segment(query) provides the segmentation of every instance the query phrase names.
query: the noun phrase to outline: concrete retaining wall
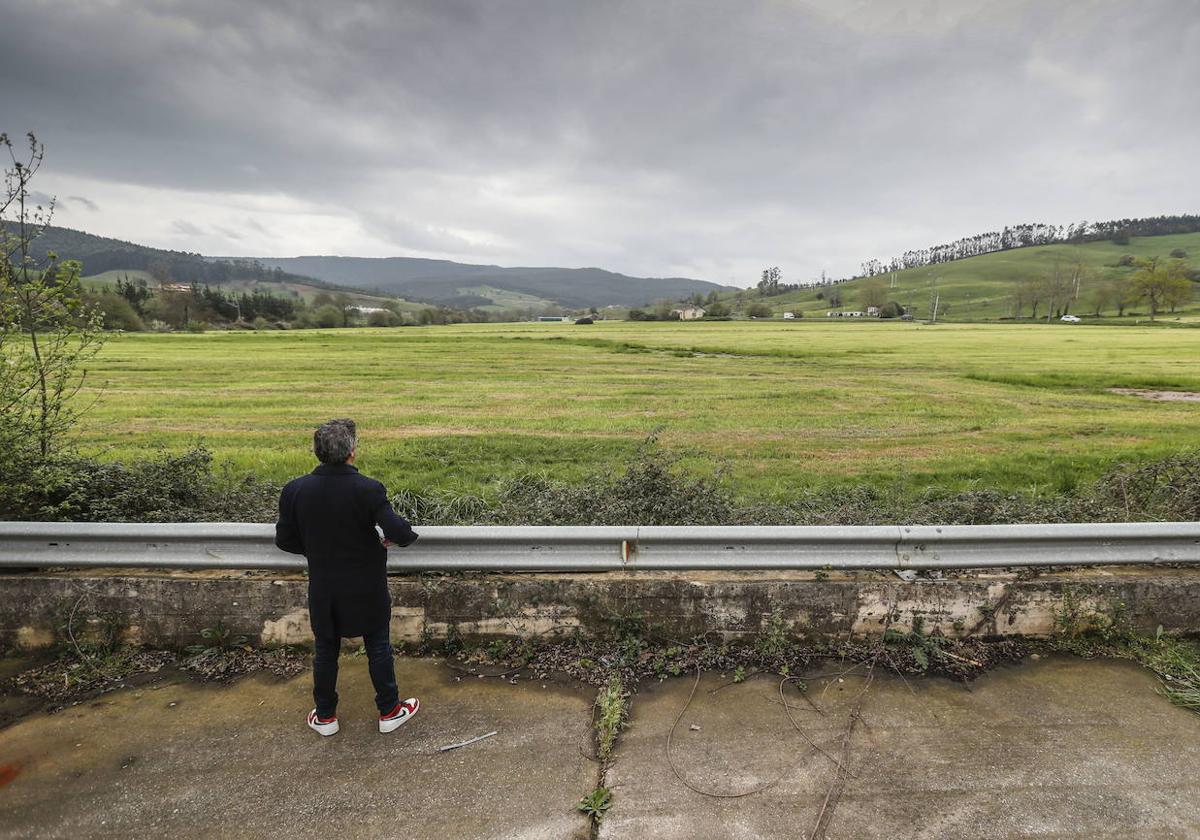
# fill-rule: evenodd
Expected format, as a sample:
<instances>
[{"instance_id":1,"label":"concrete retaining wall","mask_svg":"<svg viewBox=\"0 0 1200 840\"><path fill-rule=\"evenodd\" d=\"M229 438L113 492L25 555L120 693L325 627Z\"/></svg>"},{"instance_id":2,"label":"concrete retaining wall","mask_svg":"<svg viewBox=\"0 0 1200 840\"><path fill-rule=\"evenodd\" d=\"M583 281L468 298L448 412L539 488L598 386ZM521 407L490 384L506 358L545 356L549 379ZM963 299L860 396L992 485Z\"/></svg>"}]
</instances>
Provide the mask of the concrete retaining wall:
<instances>
[{"instance_id":1,"label":"concrete retaining wall","mask_svg":"<svg viewBox=\"0 0 1200 840\"><path fill-rule=\"evenodd\" d=\"M1200 632L1200 568L1109 567L1049 572L977 572L936 580L903 581L891 572L617 572L593 574L425 575L392 578L394 638L409 642L457 633L464 637L552 635L575 630L594 635L622 627L640 627L646 634L679 639L710 632L729 638L754 635L780 622L796 636L812 638L880 632L888 608L896 609L898 626L909 626L920 615L927 631L939 627L946 635L1049 635L1063 618L1076 623L1116 614L1144 631ZM94 623L104 614L118 615L130 640L161 647L198 642L201 629L220 624L261 643L303 643L310 640L304 576L246 572L178 573L87 570L0 575L0 644L30 648L51 643L67 612L78 603L77 616Z\"/></svg>"}]
</instances>

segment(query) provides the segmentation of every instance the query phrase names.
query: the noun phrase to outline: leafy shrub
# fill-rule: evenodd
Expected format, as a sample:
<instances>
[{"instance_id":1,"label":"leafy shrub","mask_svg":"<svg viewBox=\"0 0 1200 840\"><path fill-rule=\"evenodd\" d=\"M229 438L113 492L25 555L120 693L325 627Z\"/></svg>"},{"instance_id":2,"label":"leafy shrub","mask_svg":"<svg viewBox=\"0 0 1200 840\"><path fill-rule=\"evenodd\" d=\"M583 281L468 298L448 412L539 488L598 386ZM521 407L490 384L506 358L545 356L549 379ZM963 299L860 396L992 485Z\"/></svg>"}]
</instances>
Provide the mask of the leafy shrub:
<instances>
[{"instance_id":1,"label":"leafy shrub","mask_svg":"<svg viewBox=\"0 0 1200 840\"><path fill-rule=\"evenodd\" d=\"M278 487L252 477L237 477L228 471L214 471L211 452L201 445L179 455L163 453L157 457L128 463L104 463L80 455L61 455L42 460L11 453L0 458L0 517L11 519L86 521L176 522L189 521L274 521Z\"/></svg>"},{"instance_id":2,"label":"leafy shrub","mask_svg":"<svg viewBox=\"0 0 1200 840\"><path fill-rule=\"evenodd\" d=\"M396 510L416 522L429 524L570 525L863 525L904 523L979 524L1090 522L1145 520L1186 521L1200 519L1200 451L1144 465L1117 467L1094 484L1062 492L1037 495L993 490L905 492L901 489L862 484L802 492L783 501L769 502L739 498L726 486L720 472L711 477L689 473L679 464L677 455L661 450L652 438L620 472L597 472L577 485L532 473L501 481L488 497L442 493L420 494L405 492L394 497Z\"/></svg>"},{"instance_id":3,"label":"leafy shrub","mask_svg":"<svg viewBox=\"0 0 1200 840\"><path fill-rule=\"evenodd\" d=\"M141 318L129 301L119 295L107 291L96 295L87 296L89 304L96 307L102 312L104 328L110 330L143 331L145 326Z\"/></svg>"},{"instance_id":4,"label":"leafy shrub","mask_svg":"<svg viewBox=\"0 0 1200 840\"><path fill-rule=\"evenodd\" d=\"M993 524L1042 522L1189 521L1200 520L1200 450L1145 464L1118 466L1089 486L1064 485L1059 492L1038 495L990 490L906 492L902 489L863 484L808 491L774 502L739 497L729 488L720 469L710 476L685 470L678 454L664 451L651 436L625 466L598 471L577 484L550 478L543 474L525 474L501 480L485 495L403 491L392 498L396 511L417 524L576 525L856 525L908 523L951 524ZM23 449L0 450L0 518L14 520L170 522L174 521L274 521L279 487L256 477L214 468L212 453L201 445L179 455L167 454L128 463L104 463L78 455L58 455L42 461Z\"/></svg>"},{"instance_id":5,"label":"leafy shrub","mask_svg":"<svg viewBox=\"0 0 1200 840\"><path fill-rule=\"evenodd\" d=\"M392 327L399 326L402 321L399 315L389 310L381 310L381 311L369 313L367 320L370 327Z\"/></svg>"},{"instance_id":6,"label":"leafy shrub","mask_svg":"<svg viewBox=\"0 0 1200 840\"><path fill-rule=\"evenodd\" d=\"M330 328L342 326L344 322L344 313L335 306L331 304L327 304L318 308L313 315L313 322L315 326L323 328Z\"/></svg>"},{"instance_id":7,"label":"leafy shrub","mask_svg":"<svg viewBox=\"0 0 1200 840\"><path fill-rule=\"evenodd\" d=\"M601 472L578 484L551 479L543 475L527 474L500 481L492 499L448 494L399 494L394 500L397 511L414 521L435 524L528 524L585 525L635 524L656 525L711 524L731 521L738 515L733 497L719 480L691 475L678 466L677 456L662 451L652 437L621 472Z\"/></svg>"},{"instance_id":8,"label":"leafy shrub","mask_svg":"<svg viewBox=\"0 0 1200 840\"><path fill-rule=\"evenodd\" d=\"M1114 469L1101 478L1092 490L1092 502L1096 508L1104 510L1109 518L1129 520L1191 521L1200 520L1200 452L1192 452L1152 462L1138 467Z\"/></svg>"},{"instance_id":9,"label":"leafy shrub","mask_svg":"<svg viewBox=\"0 0 1200 840\"><path fill-rule=\"evenodd\" d=\"M740 505L719 479L689 474L678 465L678 456L662 451L652 438L620 472L601 471L576 484L553 479L540 474L525 474L501 481L490 499L441 493L427 494L402 493L394 499L396 510L414 521L432 524L644 525L725 524L754 521L764 524L774 520L791 521L790 512L757 505Z\"/></svg>"}]
</instances>

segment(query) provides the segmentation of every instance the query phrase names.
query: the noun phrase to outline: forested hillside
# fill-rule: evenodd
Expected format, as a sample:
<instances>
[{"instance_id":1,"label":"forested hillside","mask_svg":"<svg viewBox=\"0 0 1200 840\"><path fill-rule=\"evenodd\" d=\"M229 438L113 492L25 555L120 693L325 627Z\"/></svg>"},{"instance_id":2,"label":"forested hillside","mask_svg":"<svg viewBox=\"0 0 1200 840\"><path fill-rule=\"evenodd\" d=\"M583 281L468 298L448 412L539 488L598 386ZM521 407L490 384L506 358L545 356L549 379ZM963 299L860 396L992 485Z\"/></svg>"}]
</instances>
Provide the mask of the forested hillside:
<instances>
[{"instance_id":1,"label":"forested hillside","mask_svg":"<svg viewBox=\"0 0 1200 840\"><path fill-rule=\"evenodd\" d=\"M1168 235L1119 237L1106 240L1060 242L1019 247L955 259L943 259L944 252L932 248L922 252L917 265L874 275L793 288L782 282L775 294L752 290L739 295L743 308L757 302L774 312L799 311L808 316L825 317L828 311L864 311L870 306L882 307L890 302L919 318L929 318L936 300L939 318L955 320L1044 319L1070 314L1094 318L1142 317L1149 314L1149 302L1139 294L1135 278L1147 259L1156 261L1160 272L1176 267L1191 285L1183 296L1159 304L1160 315L1186 319L1197 317L1200 298L1200 232Z\"/></svg>"},{"instance_id":2,"label":"forested hillside","mask_svg":"<svg viewBox=\"0 0 1200 840\"><path fill-rule=\"evenodd\" d=\"M208 259L200 254L159 249L62 227L49 227L34 241L33 256L40 259L53 252L61 259L72 259L81 261L85 277L110 272L146 272L159 282L186 284L222 285L237 281L250 282L296 283L313 286L329 286L316 279L265 266L257 261L242 259Z\"/></svg>"}]
</instances>

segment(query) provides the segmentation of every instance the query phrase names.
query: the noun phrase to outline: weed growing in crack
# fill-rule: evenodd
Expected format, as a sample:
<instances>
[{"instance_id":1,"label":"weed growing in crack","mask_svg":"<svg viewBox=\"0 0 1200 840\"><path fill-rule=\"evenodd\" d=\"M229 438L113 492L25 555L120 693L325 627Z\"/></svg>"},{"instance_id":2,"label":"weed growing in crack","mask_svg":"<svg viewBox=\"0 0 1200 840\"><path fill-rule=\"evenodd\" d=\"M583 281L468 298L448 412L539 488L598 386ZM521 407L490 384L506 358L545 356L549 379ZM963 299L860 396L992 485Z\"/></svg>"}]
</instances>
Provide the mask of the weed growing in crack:
<instances>
[{"instance_id":1,"label":"weed growing in crack","mask_svg":"<svg viewBox=\"0 0 1200 840\"><path fill-rule=\"evenodd\" d=\"M599 693L596 700L597 716L596 725L598 757L605 768L611 759L616 742L627 716L628 694L623 685L619 675L613 674Z\"/></svg>"},{"instance_id":2,"label":"weed growing in crack","mask_svg":"<svg viewBox=\"0 0 1200 840\"><path fill-rule=\"evenodd\" d=\"M587 815L591 820L594 826L598 827L602 822L606 813L612 805L612 794L610 788L599 786L582 798L578 804L577 809Z\"/></svg>"}]
</instances>

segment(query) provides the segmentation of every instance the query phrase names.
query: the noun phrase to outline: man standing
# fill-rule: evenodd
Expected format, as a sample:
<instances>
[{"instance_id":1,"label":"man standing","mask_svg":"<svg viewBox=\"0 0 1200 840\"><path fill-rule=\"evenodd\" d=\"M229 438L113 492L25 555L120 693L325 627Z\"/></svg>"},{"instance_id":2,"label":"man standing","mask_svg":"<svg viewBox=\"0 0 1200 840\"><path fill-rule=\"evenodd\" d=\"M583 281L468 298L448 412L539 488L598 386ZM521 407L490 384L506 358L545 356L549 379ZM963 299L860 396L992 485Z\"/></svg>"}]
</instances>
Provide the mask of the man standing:
<instances>
[{"instance_id":1,"label":"man standing","mask_svg":"<svg viewBox=\"0 0 1200 840\"><path fill-rule=\"evenodd\" d=\"M324 737L338 732L336 683L341 638L362 636L379 714L379 731L388 734L416 715L420 703L415 697L399 702L390 637L390 603L386 574L387 545L408 546L418 538L408 522L393 511L382 483L360 474L353 464L356 453L356 429L353 420L341 419L322 423L314 433L314 453L321 464L309 474L290 481L281 492L275 543L281 550L306 556L309 572L309 614L315 641L314 672L314 698L316 706L307 718L308 725ZM383 532L382 540L374 528L377 524Z\"/></svg>"}]
</instances>

